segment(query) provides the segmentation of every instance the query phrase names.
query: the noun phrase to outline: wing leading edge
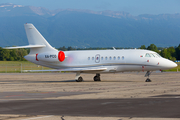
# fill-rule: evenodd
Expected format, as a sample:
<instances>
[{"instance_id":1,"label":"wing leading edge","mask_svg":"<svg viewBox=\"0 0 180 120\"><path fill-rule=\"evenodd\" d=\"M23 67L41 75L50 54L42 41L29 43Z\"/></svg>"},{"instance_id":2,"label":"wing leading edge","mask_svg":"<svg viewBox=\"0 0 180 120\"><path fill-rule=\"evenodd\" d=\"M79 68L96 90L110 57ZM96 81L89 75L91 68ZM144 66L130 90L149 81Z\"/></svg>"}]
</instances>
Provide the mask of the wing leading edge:
<instances>
[{"instance_id":1,"label":"wing leading edge","mask_svg":"<svg viewBox=\"0 0 180 120\"><path fill-rule=\"evenodd\" d=\"M50 71L55 72L59 71L70 72L94 72L103 71L107 69L108 68L102 67L85 67L81 68L71 68L59 69L45 70L24 70L24 72L44 72L42 71L47 72L45 71L49 72L48 71L52 72Z\"/></svg>"}]
</instances>

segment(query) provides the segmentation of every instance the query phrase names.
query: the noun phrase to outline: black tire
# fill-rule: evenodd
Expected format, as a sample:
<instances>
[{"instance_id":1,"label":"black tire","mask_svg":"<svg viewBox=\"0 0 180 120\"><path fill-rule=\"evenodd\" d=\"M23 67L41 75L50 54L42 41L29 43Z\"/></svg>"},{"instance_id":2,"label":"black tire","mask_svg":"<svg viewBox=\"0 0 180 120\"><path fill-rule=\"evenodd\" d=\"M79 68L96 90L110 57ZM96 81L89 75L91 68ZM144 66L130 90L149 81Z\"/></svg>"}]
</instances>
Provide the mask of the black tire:
<instances>
[{"instance_id":1,"label":"black tire","mask_svg":"<svg viewBox=\"0 0 180 120\"><path fill-rule=\"evenodd\" d=\"M95 74L97 75L95 76L100 77L100 74L98 73Z\"/></svg>"},{"instance_id":2,"label":"black tire","mask_svg":"<svg viewBox=\"0 0 180 120\"><path fill-rule=\"evenodd\" d=\"M151 82L151 81L148 77L145 82Z\"/></svg>"},{"instance_id":3,"label":"black tire","mask_svg":"<svg viewBox=\"0 0 180 120\"><path fill-rule=\"evenodd\" d=\"M76 79L76 82L82 82L83 80L82 76L81 78L80 76L77 81Z\"/></svg>"},{"instance_id":4,"label":"black tire","mask_svg":"<svg viewBox=\"0 0 180 120\"><path fill-rule=\"evenodd\" d=\"M94 81L101 81L99 76L94 76Z\"/></svg>"},{"instance_id":5,"label":"black tire","mask_svg":"<svg viewBox=\"0 0 180 120\"><path fill-rule=\"evenodd\" d=\"M97 81L96 77L98 76L94 76L94 81Z\"/></svg>"}]
</instances>

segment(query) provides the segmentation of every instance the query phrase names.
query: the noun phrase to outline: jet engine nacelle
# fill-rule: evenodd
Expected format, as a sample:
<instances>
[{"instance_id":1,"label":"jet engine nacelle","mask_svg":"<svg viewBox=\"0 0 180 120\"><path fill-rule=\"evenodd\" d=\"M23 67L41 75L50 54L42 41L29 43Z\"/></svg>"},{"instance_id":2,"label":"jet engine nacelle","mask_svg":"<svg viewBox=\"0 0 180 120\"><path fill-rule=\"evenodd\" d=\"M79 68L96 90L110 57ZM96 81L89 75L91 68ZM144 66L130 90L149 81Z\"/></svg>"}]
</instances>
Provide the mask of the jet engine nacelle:
<instances>
[{"instance_id":1,"label":"jet engine nacelle","mask_svg":"<svg viewBox=\"0 0 180 120\"><path fill-rule=\"evenodd\" d=\"M65 53L62 51L58 51L60 52L48 52L44 53L36 54L36 60L38 61L53 62L63 62L65 58Z\"/></svg>"}]
</instances>

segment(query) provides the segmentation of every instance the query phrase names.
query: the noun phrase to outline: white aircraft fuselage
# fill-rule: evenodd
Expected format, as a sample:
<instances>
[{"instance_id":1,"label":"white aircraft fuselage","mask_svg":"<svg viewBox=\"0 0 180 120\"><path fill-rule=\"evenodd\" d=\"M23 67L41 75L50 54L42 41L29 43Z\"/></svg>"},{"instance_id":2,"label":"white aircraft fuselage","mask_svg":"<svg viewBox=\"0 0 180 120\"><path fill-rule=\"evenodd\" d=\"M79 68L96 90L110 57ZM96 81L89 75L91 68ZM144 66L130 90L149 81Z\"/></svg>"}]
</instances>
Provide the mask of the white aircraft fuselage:
<instances>
[{"instance_id":1,"label":"white aircraft fuselage","mask_svg":"<svg viewBox=\"0 0 180 120\"><path fill-rule=\"evenodd\" d=\"M54 52L44 53L42 57L40 60L36 60L36 55L29 55L25 56L25 59L36 64L56 69L76 68L95 67L104 67L108 69L99 72L105 73L110 72L115 72L136 71L145 71L164 70L169 69L177 66L177 64L171 61L160 56L155 52L147 50L135 49L125 49L121 50L86 50L80 51L82 50L76 51L66 51L64 52L66 56L63 62L58 61L58 52L60 51ZM92 73L94 71L80 71L83 72L88 72ZM150 56L146 56L146 54L152 55Z\"/></svg>"},{"instance_id":2,"label":"white aircraft fuselage","mask_svg":"<svg viewBox=\"0 0 180 120\"><path fill-rule=\"evenodd\" d=\"M30 48L30 53L24 58L27 59L27 60L36 64L48 67L55 69L56 70L42 70L45 71L66 71L73 72L77 73L75 78L78 82L83 80L81 76L80 77L80 73L96 73L96 76L94 77L94 81L100 81L100 73L113 73L131 71L147 71L146 75L144 76L149 76L151 72L149 71L164 70L172 68L173 68L177 66L177 64L172 61L169 60L162 57L158 54L155 52L149 50L135 49L129 49L115 50L117 49L109 50L88 50L66 51L59 51L52 47L39 32L32 24L25 24L25 28L29 44L29 45L24 46L10 47L6 47L6 49L26 48ZM147 81L150 81L149 77ZM33 70L36 71L41 71L39 70Z\"/></svg>"}]
</instances>

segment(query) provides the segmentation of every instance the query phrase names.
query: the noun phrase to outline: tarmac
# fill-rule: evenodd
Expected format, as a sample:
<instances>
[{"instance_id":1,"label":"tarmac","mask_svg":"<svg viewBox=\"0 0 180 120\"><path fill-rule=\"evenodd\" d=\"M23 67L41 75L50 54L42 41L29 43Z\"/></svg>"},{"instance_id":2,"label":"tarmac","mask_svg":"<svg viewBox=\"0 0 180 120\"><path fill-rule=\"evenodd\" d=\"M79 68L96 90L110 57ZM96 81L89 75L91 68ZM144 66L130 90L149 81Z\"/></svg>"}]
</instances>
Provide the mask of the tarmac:
<instances>
[{"instance_id":1,"label":"tarmac","mask_svg":"<svg viewBox=\"0 0 180 120\"><path fill-rule=\"evenodd\" d=\"M94 74L82 74L84 81L82 82L75 82L75 73L0 73L0 120L70 120L170 120L180 120L180 72L167 72L159 73L153 72L150 77L153 82L145 82L146 78L144 76L146 72L129 72L127 73L105 74L101 74L101 81L97 82L93 81Z\"/></svg>"}]
</instances>

